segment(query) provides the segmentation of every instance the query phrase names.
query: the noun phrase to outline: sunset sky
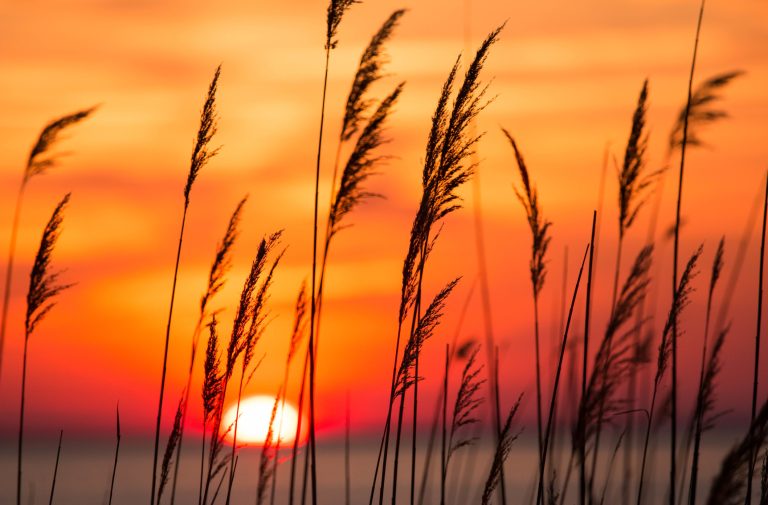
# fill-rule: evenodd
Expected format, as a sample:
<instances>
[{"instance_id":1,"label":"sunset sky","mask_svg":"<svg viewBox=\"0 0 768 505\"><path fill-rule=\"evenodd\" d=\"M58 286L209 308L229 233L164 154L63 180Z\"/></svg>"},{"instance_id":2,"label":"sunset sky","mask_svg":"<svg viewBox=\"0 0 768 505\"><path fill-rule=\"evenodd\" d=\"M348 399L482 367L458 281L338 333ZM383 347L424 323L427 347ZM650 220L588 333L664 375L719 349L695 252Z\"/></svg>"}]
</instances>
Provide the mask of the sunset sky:
<instances>
[{"instance_id":1,"label":"sunset sky","mask_svg":"<svg viewBox=\"0 0 768 505\"><path fill-rule=\"evenodd\" d=\"M314 0L283 2L172 0L162 2L65 0L7 3L0 10L0 258L4 272L14 201L29 149L47 120L98 104L93 118L69 130L57 149L65 155L50 173L31 182L24 202L0 394L0 434L10 436L17 428L23 324L29 270L46 220L63 193L73 193L53 262L74 283L30 340L27 416L30 433L112 433L115 404L119 401L126 431L139 435L152 432L162 360L162 346L189 158L205 91L218 63L223 64L218 97L220 154L202 171L192 192L172 330L166 421L185 383L191 333L215 247L239 198L250 195L226 288L214 301L227 332L243 280L261 236L282 228L288 250L276 275L270 306L274 318L256 354L266 356L247 393L275 394L281 382L296 295L302 281L310 277L314 170L323 74L326 2ZM373 91L378 99L406 80L405 90L387 129L391 141L381 152L393 156L368 187L386 197L365 203L351 217L354 226L338 234L329 259L318 372L318 423L321 435L343 430L345 397L350 393L354 429L377 430L383 421L394 345L402 263L418 199L425 142L440 87L458 54L474 48L486 33L506 21L501 40L491 51L483 76L493 100L479 117L479 178L495 336L500 347L502 402L509 405L521 391L527 393L526 415L531 419L534 381L531 290L528 272L530 233L512 186L520 183L512 152L499 127L515 135L539 191L545 215L553 222L547 281L540 302L545 356L558 327L564 251L568 247L569 294L586 244L606 147L621 162L642 80L650 79L648 169L662 167L668 132L685 100L698 4L689 0L586 0L581 2L423 1L368 2L352 7L340 27L338 48L332 52L321 185L321 216L326 215L331 170L344 102L361 53L373 33L396 7L409 9L388 47L388 76ZM726 235L726 282L742 231L761 191L768 163L768 2L711 0L704 17L696 81L730 70L746 71L724 91L722 105L732 116L700 132L707 145L689 152L683 198L682 259L704 242L703 264L680 344L683 378L697 377L708 271L719 236ZM429 395L438 386L444 342L453 338L461 309L477 277L472 182L463 189L465 208L448 218L426 273L427 297L456 276L463 276L438 333L425 349L424 387ZM749 404L757 286L758 226L754 230L730 316L734 324L726 348L719 407L737 410L726 419L738 425ZM596 274L594 339L604 330L616 245L616 177L612 162L608 167ZM660 238L653 272L660 277L657 327L669 306L672 243ZM678 157L665 182L659 229L673 225ZM479 292L475 289L460 338L484 338ZM623 265L629 265L646 236L650 203L628 234ZM300 360L296 362L288 396L296 397ZM584 302L579 300L576 319L580 336ZM682 383L684 392L697 387L693 378Z\"/></svg>"}]
</instances>

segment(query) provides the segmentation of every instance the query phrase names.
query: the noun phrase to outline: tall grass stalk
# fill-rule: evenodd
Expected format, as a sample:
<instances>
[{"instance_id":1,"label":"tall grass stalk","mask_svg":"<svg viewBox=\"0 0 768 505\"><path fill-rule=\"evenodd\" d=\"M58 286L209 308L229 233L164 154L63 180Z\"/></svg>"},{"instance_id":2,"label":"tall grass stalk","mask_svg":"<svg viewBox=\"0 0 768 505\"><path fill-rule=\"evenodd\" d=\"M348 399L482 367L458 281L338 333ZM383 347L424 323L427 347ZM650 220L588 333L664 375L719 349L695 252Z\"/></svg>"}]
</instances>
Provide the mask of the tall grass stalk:
<instances>
[{"instance_id":1,"label":"tall grass stalk","mask_svg":"<svg viewBox=\"0 0 768 505\"><path fill-rule=\"evenodd\" d=\"M766 225L766 220L768 216L768 174L766 174L766 182L761 240L759 268L758 293L754 364L754 370L751 409L751 421L754 422L756 414L757 402L759 365L761 334L763 295L764 259L765 255ZM746 505L751 505L754 468L757 455L756 449L750 456L750 462L748 467Z\"/></svg>"},{"instance_id":2,"label":"tall grass stalk","mask_svg":"<svg viewBox=\"0 0 768 505\"><path fill-rule=\"evenodd\" d=\"M313 239L310 318L310 330L308 351L309 355L309 442L311 462L310 468L311 476L312 504L317 505L316 447L315 418L315 334L316 300L316 280L317 270L319 187L321 158L323 139L330 53L337 44L336 36L339 25L346 10L353 4L355 0L330 0L327 10L327 21L324 73L315 173L313 221Z\"/></svg>"},{"instance_id":3,"label":"tall grass stalk","mask_svg":"<svg viewBox=\"0 0 768 505\"><path fill-rule=\"evenodd\" d=\"M581 403L585 401L587 389L589 342L590 328L592 283L593 265L595 254L595 238L597 211L593 211L589 256L589 260L585 306L585 320L582 365ZM586 505L586 425L582 423L581 428L579 450L579 468L580 470L579 505Z\"/></svg>"},{"instance_id":4,"label":"tall grass stalk","mask_svg":"<svg viewBox=\"0 0 768 505\"><path fill-rule=\"evenodd\" d=\"M239 202L230 218L224 237L219 244L210 270L206 290L201 298L199 315L192 334L190 361L184 393L180 430L174 465L174 472L171 490L171 505L175 504L176 488L185 426L193 373L200 336L204 322L208 315L208 305L212 299L224 286L225 276L231 265L231 257L232 249L239 233L238 228L243 208L247 199L247 195Z\"/></svg>"},{"instance_id":5,"label":"tall grass stalk","mask_svg":"<svg viewBox=\"0 0 768 505\"><path fill-rule=\"evenodd\" d=\"M235 477L235 463L237 455L237 439L239 423L241 399L244 386L249 382L259 365L260 361L254 362L254 350L262 335L266 325L267 314L266 303L269 297L269 291L275 271L283 255L284 251L273 260L271 266L256 293L252 304L248 310L249 327L241 345L242 361L237 396L230 461L229 476L225 504L229 505ZM266 266L266 261L271 250L278 244L282 231L271 235L268 240L262 240L256 259L257 271L254 277L257 281ZM278 404L282 390L282 386L276 398L276 409ZM222 395L222 404L225 399ZM267 441L272 445L272 441Z\"/></svg>"},{"instance_id":6,"label":"tall grass stalk","mask_svg":"<svg viewBox=\"0 0 768 505\"><path fill-rule=\"evenodd\" d=\"M447 215L460 208L460 202L456 192L470 177L474 167L465 165L466 159L470 156L480 136L470 135L468 131L473 120L485 106L483 99L486 87L480 87L479 76L491 46L497 39L503 26L491 32L481 45L465 74L464 80L454 99L453 108L449 104L459 64L457 60L444 84L432 120L432 125L428 139L422 178L422 198L412 226L408 250L404 263L392 379L386 419L373 480L369 503L373 503L373 499L380 468L381 474L379 502L383 502L393 405L397 397L397 375L401 337L408 314L412 311L412 321L409 341L413 338L420 309L421 281L427 256L434 244L433 227Z\"/></svg>"},{"instance_id":7,"label":"tall grass stalk","mask_svg":"<svg viewBox=\"0 0 768 505\"><path fill-rule=\"evenodd\" d=\"M58 471L61 451L63 434L63 430L60 430L60 434L58 442L54 471L52 479L51 490L49 500L49 505L53 505L53 501L55 490Z\"/></svg>"},{"instance_id":8,"label":"tall grass stalk","mask_svg":"<svg viewBox=\"0 0 768 505\"><path fill-rule=\"evenodd\" d=\"M545 458L542 452L544 448L544 436L542 418L542 399L539 331L539 312L538 308L540 294L543 287L546 275L546 254L550 241L549 230L551 223L544 218L540 205L536 188L530 181L530 177L521 153L515 141L508 131L503 129L505 135L513 148L522 183L522 190L515 189L516 196L523 205L532 237L531 256L529 267L532 286L534 313L534 333L537 405L537 419L539 462L540 468Z\"/></svg>"},{"instance_id":9,"label":"tall grass stalk","mask_svg":"<svg viewBox=\"0 0 768 505\"><path fill-rule=\"evenodd\" d=\"M545 499L544 492L544 483L546 462L549 445L550 436L553 426L553 422L558 390L562 368L563 360L568 342L568 334L575 304L585 263L590 246L587 244L577 278L565 328L563 334L562 345L560 350L548 415L548 418L544 434L543 446L541 456L539 468L539 482L536 501L537 505L543 505Z\"/></svg>"},{"instance_id":10,"label":"tall grass stalk","mask_svg":"<svg viewBox=\"0 0 768 505\"><path fill-rule=\"evenodd\" d=\"M112 500L114 492L115 481L117 469L119 454L120 445L121 439L120 418L119 411L119 403L116 408L116 437L115 454L111 477L110 482L110 488L109 492L108 505L112 505Z\"/></svg>"},{"instance_id":11,"label":"tall grass stalk","mask_svg":"<svg viewBox=\"0 0 768 505\"><path fill-rule=\"evenodd\" d=\"M14 263L18 230L25 192L28 184L33 177L44 174L47 170L55 166L57 162L57 155L48 153L55 145L63 131L89 117L96 107L77 112L62 117L48 123L41 132L29 155L18 191L13 212L9 249L6 265L6 272L3 292L2 311L0 315L0 381L2 377L3 354L12 284L13 267Z\"/></svg>"},{"instance_id":12,"label":"tall grass stalk","mask_svg":"<svg viewBox=\"0 0 768 505\"><path fill-rule=\"evenodd\" d=\"M618 229L619 233L614 272L614 278L610 310L611 314L615 309L621 268L623 244L627 232L633 224L646 201L646 191L659 172L648 174L645 169L645 153L647 148L648 136L646 132L646 122L648 91L648 82L646 78L641 89L632 119L631 128L625 151L622 167L618 174ZM599 451L602 428L602 413L598 418L598 423L595 438L595 448L592 454L592 477L590 481L590 497L594 492L594 479ZM612 343L608 341L609 351Z\"/></svg>"},{"instance_id":13,"label":"tall grass stalk","mask_svg":"<svg viewBox=\"0 0 768 505\"><path fill-rule=\"evenodd\" d=\"M17 470L16 505L21 505L22 466L24 431L24 422L29 339L38 325L55 305L54 299L63 291L72 285L60 283L60 272L51 271L51 261L55 246L60 234L65 210L70 198L70 194L66 194L56 207L43 232L39 247L30 275L25 321L21 389L21 401L19 419Z\"/></svg>"},{"instance_id":14,"label":"tall grass stalk","mask_svg":"<svg viewBox=\"0 0 768 505\"><path fill-rule=\"evenodd\" d=\"M275 454L278 455L281 447L283 428L283 422L287 393L288 379L290 370L290 366L300 346L306 327L307 304L306 287L306 282L304 281L301 286L297 298L295 307L294 322L291 334L281 390L282 397L280 399L281 403L280 410L281 414L277 432L278 436L275 445ZM278 458L274 457L273 463L270 496L270 504L274 505L275 499L278 464ZM297 430L300 430L301 420L301 416L298 415ZM295 444L296 445L300 432L296 436ZM292 470L293 468L293 458L292 460Z\"/></svg>"},{"instance_id":15,"label":"tall grass stalk","mask_svg":"<svg viewBox=\"0 0 768 505\"><path fill-rule=\"evenodd\" d=\"M185 187L183 192L184 202L176 255L164 344L163 359L158 406L156 419L153 452L153 461L150 500L151 505L155 504L158 459L161 423L164 398L170 335L177 281L187 213L189 207L191 190L199 172L218 151L218 149L211 149L209 145L217 130L216 93L221 70L221 66L219 65L209 86L205 101L201 112L200 123L191 158L190 167Z\"/></svg>"},{"instance_id":16,"label":"tall grass stalk","mask_svg":"<svg viewBox=\"0 0 768 505\"><path fill-rule=\"evenodd\" d=\"M691 112L693 82L701 27L705 4L705 0L701 0L699 11L687 92L687 99L680 151L680 160L674 231L673 262L673 278L672 287L674 296L677 291L678 257L679 249L682 193L690 112ZM672 335L672 398L671 421L670 452L670 486L669 501L670 505L675 505L676 471L677 431L677 404L678 390L677 357L677 323L673 320Z\"/></svg>"},{"instance_id":17,"label":"tall grass stalk","mask_svg":"<svg viewBox=\"0 0 768 505\"><path fill-rule=\"evenodd\" d=\"M688 305L690 295L693 289L690 284L696 274L696 264L703 249L699 247L690 258L682 275L679 283L676 287L668 317L662 333L662 338L658 350L657 367L653 385L650 406L648 410L648 421L645 434L636 505L642 505L644 481L650 438L659 387L668 368L673 346L673 340L677 337L673 328L677 326L682 311ZM670 487L671 494L674 500L674 487Z\"/></svg>"}]
</instances>

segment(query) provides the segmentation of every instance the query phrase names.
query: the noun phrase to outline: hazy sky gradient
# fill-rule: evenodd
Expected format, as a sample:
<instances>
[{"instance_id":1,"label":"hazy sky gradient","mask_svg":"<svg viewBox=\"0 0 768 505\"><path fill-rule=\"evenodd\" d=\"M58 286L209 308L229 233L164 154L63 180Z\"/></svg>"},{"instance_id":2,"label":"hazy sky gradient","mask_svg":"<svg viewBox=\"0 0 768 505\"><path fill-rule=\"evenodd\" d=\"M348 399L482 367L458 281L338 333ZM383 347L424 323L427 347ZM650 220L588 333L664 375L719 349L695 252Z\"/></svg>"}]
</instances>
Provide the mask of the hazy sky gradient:
<instances>
[{"instance_id":1,"label":"hazy sky gradient","mask_svg":"<svg viewBox=\"0 0 768 505\"><path fill-rule=\"evenodd\" d=\"M114 405L119 400L127 431L148 432L156 405L166 313L188 161L206 87L217 64L223 64L219 96L221 154L204 169L193 189L172 334L167 404L171 410L184 384L191 330L214 249L239 198L250 195L227 287L215 301L227 324L259 238L282 227L289 248L277 275L270 306L275 317L257 351L267 355L250 388L253 393L275 393L281 380L293 304L300 282L310 275L313 175L324 57L325 2L304 0L270 4L234 1L98 2L81 0L5 4L0 20L0 249L4 261L15 195L29 148L48 119L99 103L93 118L67 132L60 166L29 184L22 219L0 396L0 433L16 430L24 303L29 270L44 223L63 192L74 192L54 262L76 286L67 292L30 341L28 419L31 432L112 430ZM501 349L503 402L509 404L523 390L533 400L532 307L527 267L531 238L511 185L519 183L511 151L498 127L505 126L516 136L538 188L546 217L554 222L548 277L541 304L545 350L558 325L564 248L568 248L569 291L588 236L592 209L596 207L604 148L621 161L642 79L650 78L648 169L662 166L668 132L684 100L698 6L693 1L471 2L471 17L463 1L367 2L353 7L339 29L339 47L332 54L321 189L321 215L326 214L330 174L343 105L360 54L370 36L394 8L409 8L389 47L389 77L374 89L379 98L404 79L407 85L387 131L392 140L381 151L394 157L368 187L387 198L366 203L351 216L355 226L337 236L329 263L318 379L320 433L338 432L343 422L343 399L350 390L355 427L379 427L383 417L393 349L402 260L418 198L424 146L439 88L469 34L472 49L491 28L508 23L485 68L493 100L480 117L480 181L495 334ZM703 268L681 338L682 377L697 377L707 277L717 240L726 235L726 282L740 235L768 169L765 136L768 112L768 4L759 0L712 1L706 7L696 80L738 68L747 72L727 89L723 104L732 117L700 133L708 145L689 153L684 190L681 258L704 241ZM425 349L425 390L435 389L445 340L453 337L460 309L476 277L471 185L464 189L466 208L448 219L426 274L427 296L456 275L464 275L440 331ZM719 407L746 411L751 389L758 242L752 240L731 315L733 330L726 347ZM612 163L608 169L596 285L595 339L604 328L616 245L616 178ZM660 276L657 327L665 315L671 287L671 242L660 241L654 271ZM629 232L623 265L629 265L646 235L648 208ZM676 168L664 185L660 228L672 225ZM479 298L475 292L461 337L483 336ZM694 389L696 380L685 380L683 391ZM576 320L582 325L583 301Z\"/></svg>"}]
</instances>

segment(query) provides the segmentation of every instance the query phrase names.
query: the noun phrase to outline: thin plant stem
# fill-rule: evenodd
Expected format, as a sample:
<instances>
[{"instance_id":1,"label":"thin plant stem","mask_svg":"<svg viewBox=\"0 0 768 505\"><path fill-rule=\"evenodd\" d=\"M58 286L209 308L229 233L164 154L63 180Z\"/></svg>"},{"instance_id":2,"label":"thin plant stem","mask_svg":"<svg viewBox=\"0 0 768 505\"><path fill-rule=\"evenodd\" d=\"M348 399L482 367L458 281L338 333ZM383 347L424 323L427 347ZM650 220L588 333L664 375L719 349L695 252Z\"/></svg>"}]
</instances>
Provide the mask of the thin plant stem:
<instances>
[{"instance_id":1,"label":"thin plant stem","mask_svg":"<svg viewBox=\"0 0 768 505\"><path fill-rule=\"evenodd\" d=\"M55 491L57 477L59 465L62 443L63 434L63 430L60 430L60 434L58 442L57 452L56 457L54 471L52 480L50 496L49 501L49 505L52 505Z\"/></svg>"},{"instance_id":2,"label":"thin plant stem","mask_svg":"<svg viewBox=\"0 0 768 505\"><path fill-rule=\"evenodd\" d=\"M645 474L650 436L653 422L653 418L658 389L655 383L653 390L651 400L650 408L648 412L648 417L645 435L643 447L643 452L638 487L638 491L636 505L642 505L642 500Z\"/></svg>"},{"instance_id":3,"label":"thin plant stem","mask_svg":"<svg viewBox=\"0 0 768 505\"><path fill-rule=\"evenodd\" d=\"M760 253L758 291L757 321L756 326L754 372L751 411L751 422L754 422L756 415L760 350L762 315L763 293L764 260L765 252L766 224L766 219L768 216L768 174L766 177L766 189L764 203ZM745 504L750 505L752 497L752 484L754 473L754 469L757 452L753 446L750 451L750 460L748 465L747 488Z\"/></svg>"},{"instance_id":4,"label":"thin plant stem","mask_svg":"<svg viewBox=\"0 0 768 505\"><path fill-rule=\"evenodd\" d=\"M24 178L20 184L16 200L13 217L6 270L2 308L2 315L0 315L0 381L2 378L2 373L3 353L5 338L8 311L9 307L12 281L13 268L20 216L26 185L26 178Z\"/></svg>"},{"instance_id":5,"label":"thin plant stem","mask_svg":"<svg viewBox=\"0 0 768 505\"><path fill-rule=\"evenodd\" d=\"M301 430L305 391L307 371L308 367L308 360L309 354L306 353L304 363L298 403L298 421L292 449L289 488L289 499L288 504L293 505L294 501L294 489L296 470L296 463L298 456L298 446L301 436Z\"/></svg>"},{"instance_id":6,"label":"thin plant stem","mask_svg":"<svg viewBox=\"0 0 768 505\"><path fill-rule=\"evenodd\" d=\"M681 158L680 162L674 233L673 260L673 281L672 285L674 298L677 288L677 282L682 193L690 111L691 106L693 81L700 33L705 4L705 0L702 0L700 5L693 53L688 85L685 115L683 125L683 133L681 145ZM669 501L670 505L675 505L676 462L677 428L677 325L675 320L672 330L672 398L670 450L670 486Z\"/></svg>"},{"instance_id":7,"label":"thin plant stem","mask_svg":"<svg viewBox=\"0 0 768 505\"><path fill-rule=\"evenodd\" d=\"M108 505L112 505L112 501L117 467L119 455L120 444L121 438L120 423L119 408L119 403L116 412L116 438L115 455L112 472L110 484L110 489L109 494Z\"/></svg>"},{"instance_id":8,"label":"thin plant stem","mask_svg":"<svg viewBox=\"0 0 768 505\"><path fill-rule=\"evenodd\" d=\"M21 505L21 493L22 471L23 440L26 391L27 361L29 334L26 332L24 341L22 373L21 392L21 400L19 424L18 449L17 462L17 497L16 501L17 505Z\"/></svg>"},{"instance_id":9,"label":"thin plant stem","mask_svg":"<svg viewBox=\"0 0 768 505\"><path fill-rule=\"evenodd\" d=\"M179 267L187 212L189 205L186 200L183 210L178 242L171 293L165 336L163 359L157 415L156 418L154 443L153 454L153 463L151 493L150 504L154 505L155 500L157 465L158 460L160 431L167 369L168 353L172 318L174 305Z\"/></svg>"},{"instance_id":10,"label":"thin plant stem","mask_svg":"<svg viewBox=\"0 0 768 505\"><path fill-rule=\"evenodd\" d=\"M445 490L447 465L446 456L447 415L448 391L448 381L449 355L449 346L446 344L444 373L443 384L443 400L442 423L442 434L441 457L441 482L440 505L445 505Z\"/></svg>"},{"instance_id":11,"label":"thin plant stem","mask_svg":"<svg viewBox=\"0 0 768 505\"><path fill-rule=\"evenodd\" d=\"M310 467L311 477L312 501L313 505L317 505L316 449L315 416L315 348L316 287L317 255L318 229L319 183L323 135L330 54L331 46L327 44L325 63L318 144L316 162L314 197L313 246L311 294L310 334L308 350L309 354L309 407L310 415L309 438L311 463Z\"/></svg>"},{"instance_id":12,"label":"thin plant stem","mask_svg":"<svg viewBox=\"0 0 768 505\"><path fill-rule=\"evenodd\" d=\"M585 321L583 351L581 401L583 402L586 397L589 343L589 329L591 310L591 300L593 269L593 263L595 254L595 237L597 212L593 211L590 245L585 310ZM580 505L586 505L586 425L582 423L579 448L580 452L580 480L579 501Z\"/></svg>"},{"instance_id":13,"label":"thin plant stem","mask_svg":"<svg viewBox=\"0 0 768 505\"><path fill-rule=\"evenodd\" d=\"M584 267L589 249L589 244L585 249L583 258L577 279L563 336L562 345L560 350L548 415L546 430L544 434L543 446L539 470L539 481L536 504L544 504L544 485L545 471L549 439L552 428L554 413L562 367L563 360L567 346L569 329Z\"/></svg>"}]
</instances>

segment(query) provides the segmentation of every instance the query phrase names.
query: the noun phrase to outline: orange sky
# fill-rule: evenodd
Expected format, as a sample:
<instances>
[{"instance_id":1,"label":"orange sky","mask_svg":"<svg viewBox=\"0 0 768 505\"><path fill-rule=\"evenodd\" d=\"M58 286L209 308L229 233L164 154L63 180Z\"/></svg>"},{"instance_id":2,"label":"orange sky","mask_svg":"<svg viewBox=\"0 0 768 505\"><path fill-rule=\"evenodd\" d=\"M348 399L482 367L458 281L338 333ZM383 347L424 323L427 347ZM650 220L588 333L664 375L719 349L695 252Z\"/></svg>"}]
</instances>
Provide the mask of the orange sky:
<instances>
[{"instance_id":1,"label":"orange sky","mask_svg":"<svg viewBox=\"0 0 768 505\"><path fill-rule=\"evenodd\" d=\"M227 287L215 302L229 320L251 257L262 235L283 227L289 247L276 279L271 305L275 319L260 346L267 356L251 388L253 393L274 393L279 385L296 291L310 270L313 173L322 77L325 1L295 0L289 4L235 1L98 2L72 0L5 4L0 19L0 248L5 258L15 194L30 145L48 119L95 104L102 104L93 118L71 130L59 149L69 153L52 173L31 182L22 218L0 398L0 433L16 430L24 302L29 269L43 225L63 192L74 192L54 262L76 286L65 294L31 341L27 417L32 430L111 430L114 405L119 399L128 430L145 433L152 426L160 372L163 335L188 159L206 86L218 62L223 64L219 96L221 154L202 172L192 194L171 345L169 396L174 399L183 387L190 333L214 248L238 199L251 194ZM543 3L473 2L469 25L473 47L485 33L507 19L501 42L493 48L484 73L496 98L480 116L480 176L495 334L500 344L505 404L533 385L530 288L527 271L530 240L522 210L511 189L517 178L510 148L497 127L505 126L517 137L539 190L545 213L554 224L547 285L542 296L543 335L547 341L556 327L564 247L569 247L569 287L588 236L605 143L621 158L641 80L650 78L650 168L661 164L668 130L684 100L697 3L679 0L588 1ZM339 430L346 389L351 393L355 426L379 426L383 415L393 344L402 260L419 193L421 163L430 118L441 84L457 54L464 49L464 2L427 0L355 4L341 25L339 48L332 53L326 138L336 138L343 104L359 55L371 34L395 7L410 8L389 47L391 76L374 90L380 97L402 79L408 82L388 130L392 140L382 151L395 157L369 185L387 198L367 203L352 215L355 226L338 235L329 264L318 382L319 424L327 433ZM726 90L725 106L732 117L702 132L709 145L690 154L686 177L681 257L705 241L704 266L708 270L718 237L727 235L726 274L768 162L765 138L768 110L768 5L758 0L732 2L713 0L706 7L697 75L701 78L739 68L748 73ZM435 388L444 339L450 338L477 269L473 244L472 191L464 188L467 208L449 218L427 273L428 293L457 275L464 275L440 332L425 350L427 390ZM734 332L726 345L722 407L746 409L755 310L757 242L753 239L733 309ZM595 332L603 329L616 239L616 182L609 168L596 292ZM684 376L695 376L704 299L702 274L681 342ZM659 249L662 309L667 301L671 243ZM634 255L647 227L647 211L628 234L626 265ZM480 336L483 328L478 296L474 296L463 335ZM334 145L331 139L324 150L321 202L326 203ZM672 224L675 183L668 178L660 223Z\"/></svg>"}]
</instances>

